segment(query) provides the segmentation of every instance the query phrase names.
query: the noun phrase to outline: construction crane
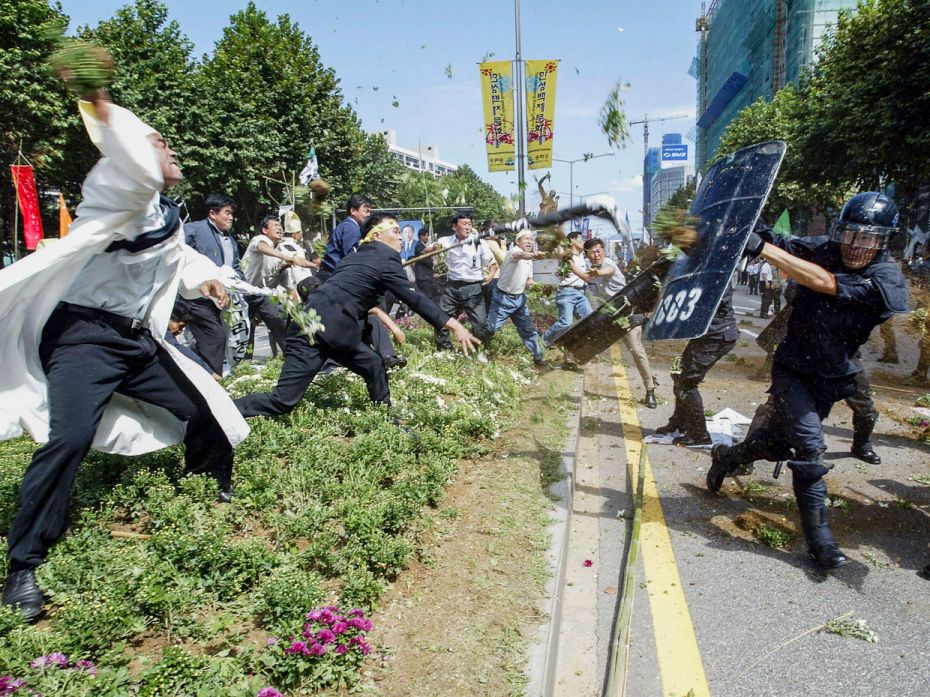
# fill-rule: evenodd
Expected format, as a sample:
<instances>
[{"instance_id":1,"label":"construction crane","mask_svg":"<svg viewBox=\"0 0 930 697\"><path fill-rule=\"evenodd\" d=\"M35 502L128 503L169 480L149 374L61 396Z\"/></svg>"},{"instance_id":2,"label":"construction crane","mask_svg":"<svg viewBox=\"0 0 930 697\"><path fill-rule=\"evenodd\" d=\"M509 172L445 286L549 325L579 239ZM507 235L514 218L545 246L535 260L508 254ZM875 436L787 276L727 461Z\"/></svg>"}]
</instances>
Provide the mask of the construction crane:
<instances>
[{"instance_id":1,"label":"construction crane","mask_svg":"<svg viewBox=\"0 0 930 697\"><path fill-rule=\"evenodd\" d=\"M644 133L644 149L643 182L644 191L643 202L643 226L646 227L646 221L649 220L650 210L650 202L646 200L646 188L649 184L647 166L648 157L649 128L650 120L648 114L644 114L643 120L629 122L630 126L642 124ZM659 123L667 121L685 118L690 118L690 115L675 115L673 116L655 118L651 120L652 123Z\"/></svg>"}]
</instances>

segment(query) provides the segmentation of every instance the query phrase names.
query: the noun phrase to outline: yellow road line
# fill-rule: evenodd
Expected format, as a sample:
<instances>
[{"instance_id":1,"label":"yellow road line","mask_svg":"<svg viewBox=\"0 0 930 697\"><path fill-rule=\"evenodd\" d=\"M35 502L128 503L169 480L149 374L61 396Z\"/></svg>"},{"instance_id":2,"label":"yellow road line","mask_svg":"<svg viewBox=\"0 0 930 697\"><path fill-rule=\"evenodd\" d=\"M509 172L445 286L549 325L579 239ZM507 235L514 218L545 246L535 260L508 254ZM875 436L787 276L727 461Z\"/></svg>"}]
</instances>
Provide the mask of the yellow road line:
<instances>
[{"instance_id":1,"label":"yellow road line","mask_svg":"<svg viewBox=\"0 0 930 697\"><path fill-rule=\"evenodd\" d=\"M690 693L695 697L709 697L710 693L689 610L684 595L654 476L647 456L645 460L644 505L640 537L642 558L654 629L663 693L668 696L684 697ZM615 382L623 430L627 461L632 481L636 481L640 452L644 446L638 417L618 344L612 348L613 365L616 372Z\"/></svg>"}]
</instances>

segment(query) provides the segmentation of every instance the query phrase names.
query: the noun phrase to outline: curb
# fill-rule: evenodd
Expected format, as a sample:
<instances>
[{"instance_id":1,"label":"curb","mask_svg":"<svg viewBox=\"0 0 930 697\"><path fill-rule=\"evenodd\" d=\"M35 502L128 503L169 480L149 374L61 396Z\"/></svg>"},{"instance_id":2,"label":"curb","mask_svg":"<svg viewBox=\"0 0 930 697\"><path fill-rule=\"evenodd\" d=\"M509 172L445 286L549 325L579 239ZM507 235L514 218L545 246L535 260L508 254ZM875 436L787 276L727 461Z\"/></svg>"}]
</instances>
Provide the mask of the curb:
<instances>
[{"instance_id":1,"label":"curb","mask_svg":"<svg viewBox=\"0 0 930 697\"><path fill-rule=\"evenodd\" d=\"M555 693L557 663L563 600L562 592L565 581L575 486L575 457L579 446L585 380L583 371L580 383L575 393L579 400L577 409L573 409L567 416L569 431L562 457L560 468L563 478L551 486L550 492L558 498L551 519L550 529L552 537L549 553L550 565L555 571L546 588L548 599L540 609L549 620L539 628L537 642L531 649L527 670L529 681L526 694L544 697L552 697Z\"/></svg>"}]
</instances>

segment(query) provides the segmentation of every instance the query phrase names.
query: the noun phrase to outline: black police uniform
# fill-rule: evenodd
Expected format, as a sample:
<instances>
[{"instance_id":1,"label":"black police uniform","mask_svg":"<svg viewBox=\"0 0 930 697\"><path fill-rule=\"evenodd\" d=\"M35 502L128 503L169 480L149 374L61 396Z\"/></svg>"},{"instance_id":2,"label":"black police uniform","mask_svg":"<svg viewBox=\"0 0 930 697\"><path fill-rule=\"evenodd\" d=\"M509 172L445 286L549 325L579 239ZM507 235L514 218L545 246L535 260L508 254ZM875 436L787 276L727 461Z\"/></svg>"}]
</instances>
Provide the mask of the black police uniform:
<instances>
[{"instance_id":1,"label":"black police uniform","mask_svg":"<svg viewBox=\"0 0 930 697\"><path fill-rule=\"evenodd\" d=\"M733 288L731 284L725 293L705 335L689 341L682 355L680 372L672 375L675 400L675 409L667 425L657 430L662 433L682 432L683 436L674 442L683 445L710 443L710 436L707 430L702 397L698 388L711 368L734 348L739 335L732 303Z\"/></svg>"},{"instance_id":2,"label":"black police uniform","mask_svg":"<svg viewBox=\"0 0 930 697\"><path fill-rule=\"evenodd\" d=\"M827 521L827 488L822 478L833 465L824 464L822 457L825 450L822 422L835 402L853 397L857 391L856 380L862 369L857 358L859 347L866 342L874 327L907 308L907 288L898 264L880 260L854 272L842 264L839 245L824 237L784 239L776 236L773 243L795 256L816 264L835 274L837 294L832 296L799 286L794 302L786 337L775 352L770 394L773 398L771 417L752 432L745 441L731 448L723 448L714 455L730 473L741 465L755 460L786 461L793 474L793 486L804 530L814 556L822 565L831 566L839 551ZM710 472L707 482L713 490L712 476Z\"/></svg>"},{"instance_id":3,"label":"black police uniform","mask_svg":"<svg viewBox=\"0 0 930 697\"><path fill-rule=\"evenodd\" d=\"M327 359L331 358L364 378L372 402L390 404L390 396L383 358L363 341L363 333L369 310L376 306L381 295L389 290L436 328L443 327L449 318L435 303L414 288L403 270L399 253L383 243L372 242L360 246L357 252L342 259L331 276L310 293L306 305L318 312L325 328L314 336L313 344L294 322L288 323L284 363L276 388L271 392L250 394L234 401L244 417L277 415L288 412L302 399L307 388Z\"/></svg>"}]
</instances>

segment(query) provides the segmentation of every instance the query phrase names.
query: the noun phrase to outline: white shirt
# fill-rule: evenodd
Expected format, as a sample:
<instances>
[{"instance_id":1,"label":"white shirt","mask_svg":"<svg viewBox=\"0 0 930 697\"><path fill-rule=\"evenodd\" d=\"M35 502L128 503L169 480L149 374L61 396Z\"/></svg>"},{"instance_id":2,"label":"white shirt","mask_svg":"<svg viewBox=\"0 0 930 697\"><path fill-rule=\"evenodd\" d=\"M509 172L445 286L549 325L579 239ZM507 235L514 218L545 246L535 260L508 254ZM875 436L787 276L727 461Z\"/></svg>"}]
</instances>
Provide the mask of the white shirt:
<instances>
[{"instance_id":1,"label":"white shirt","mask_svg":"<svg viewBox=\"0 0 930 697\"><path fill-rule=\"evenodd\" d=\"M124 317L142 319L146 317L154 295L174 274L174 269L164 265L161 256L153 253L145 254L133 253L127 250L117 250L92 256L61 299L73 304L101 309ZM150 203L145 217L140 219L142 233L158 229L164 225L159 199L155 198Z\"/></svg>"},{"instance_id":2,"label":"white shirt","mask_svg":"<svg viewBox=\"0 0 930 697\"><path fill-rule=\"evenodd\" d=\"M570 270L566 276L560 280L559 287L571 287L581 289L585 288L585 281ZM572 259L575 265L581 269L587 268L587 260L584 251L572 254Z\"/></svg>"},{"instance_id":3,"label":"white shirt","mask_svg":"<svg viewBox=\"0 0 930 697\"><path fill-rule=\"evenodd\" d=\"M483 240L479 240L477 234L472 234L465 243L460 246L453 248L445 255L448 272L448 281L484 281L484 267L496 262L490 250ZM454 235L438 238L437 243L444 249L448 249L460 241Z\"/></svg>"},{"instance_id":4,"label":"white shirt","mask_svg":"<svg viewBox=\"0 0 930 697\"><path fill-rule=\"evenodd\" d=\"M763 262L759 268L759 275L760 281L764 281L767 282L771 281L773 277L772 268L767 262Z\"/></svg>"},{"instance_id":5,"label":"white shirt","mask_svg":"<svg viewBox=\"0 0 930 697\"><path fill-rule=\"evenodd\" d=\"M505 254L498 281L497 288L503 292L515 295L523 294L533 272L533 261L529 259L514 259L514 253L520 250L515 246Z\"/></svg>"},{"instance_id":6,"label":"white shirt","mask_svg":"<svg viewBox=\"0 0 930 697\"><path fill-rule=\"evenodd\" d=\"M589 282L588 290L591 295L602 303L606 301L626 286L626 280L624 275L615 262L609 258L605 257L601 265L601 269L611 268L615 270L612 274L599 276L595 279Z\"/></svg>"},{"instance_id":7,"label":"white shirt","mask_svg":"<svg viewBox=\"0 0 930 697\"><path fill-rule=\"evenodd\" d=\"M258 249L259 244L264 243L274 250L275 242L263 234L257 234L251 240L242 258L241 264L246 281L252 285L261 288L267 287L271 278L275 276L282 263L280 259L263 254Z\"/></svg>"},{"instance_id":8,"label":"white shirt","mask_svg":"<svg viewBox=\"0 0 930 697\"><path fill-rule=\"evenodd\" d=\"M285 275L284 284L287 289L295 289L300 282L313 275L311 269L294 265L290 265ZM305 249L292 238L285 236L278 245L278 250L286 254L293 255L301 259L306 259Z\"/></svg>"}]
</instances>

